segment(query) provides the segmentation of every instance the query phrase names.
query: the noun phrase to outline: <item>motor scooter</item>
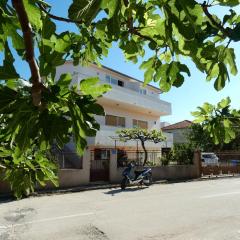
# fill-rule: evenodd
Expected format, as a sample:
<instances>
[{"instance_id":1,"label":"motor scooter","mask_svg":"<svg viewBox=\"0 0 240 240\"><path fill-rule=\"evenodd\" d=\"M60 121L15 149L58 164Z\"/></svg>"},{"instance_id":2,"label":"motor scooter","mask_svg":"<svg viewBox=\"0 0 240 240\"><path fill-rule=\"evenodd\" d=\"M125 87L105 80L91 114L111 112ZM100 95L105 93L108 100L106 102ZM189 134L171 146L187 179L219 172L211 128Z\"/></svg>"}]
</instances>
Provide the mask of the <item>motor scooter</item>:
<instances>
[{"instance_id":1,"label":"motor scooter","mask_svg":"<svg viewBox=\"0 0 240 240\"><path fill-rule=\"evenodd\" d=\"M124 190L127 186L128 185L133 185L138 184L142 185L143 184L147 186L151 185L152 183L152 172L151 168L145 168L142 170L135 170L134 172L134 176L132 176L132 169L136 166L132 162L128 164L128 165L124 170L122 174L123 176L123 178L121 184L121 189Z\"/></svg>"}]
</instances>

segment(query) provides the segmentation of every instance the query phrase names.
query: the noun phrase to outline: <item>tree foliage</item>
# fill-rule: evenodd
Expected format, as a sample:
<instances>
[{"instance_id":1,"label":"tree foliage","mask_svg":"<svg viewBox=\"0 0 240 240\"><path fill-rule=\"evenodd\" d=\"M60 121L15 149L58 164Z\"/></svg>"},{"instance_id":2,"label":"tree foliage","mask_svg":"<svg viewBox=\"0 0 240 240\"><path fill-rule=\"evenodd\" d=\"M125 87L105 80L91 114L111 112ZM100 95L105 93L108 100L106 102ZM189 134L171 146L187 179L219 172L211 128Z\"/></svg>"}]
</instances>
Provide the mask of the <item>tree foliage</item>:
<instances>
[{"instance_id":1,"label":"tree foliage","mask_svg":"<svg viewBox=\"0 0 240 240\"><path fill-rule=\"evenodd\" d=\"M50 160L50 153L47 154L45 151L40 151L36 146L32 146L32 149L27 149L23 155L18 147L5 147L0 147L0 171L1 167L5 170L3 180L9 181L10 186L13 191L16 198L19 199L32 193L35 189L37 185L43 187L46 185L46 182L52 183L56 186L58 186L57 169L58 171L56 164Z\"/></svg>"},{"instance_id":2,"label":"tree foliage","mask_svg":"<svg viewBox=\"0 0 240 240\"><path fill-rule=\"evenodd\" d=\"M189 144L190 143L196 149L209 152L214 151L216 146L214 143L213 139L210 137L210 133L206 130L204 130L202 125L198 123L197 123L190 125L190 130L187 136Z\"/></svg>"},{"instance_id":3,"label":"tree foliage","mask_svg":"<svg viewBox=\"0 0 240 240\"><path fill-rule=\"evenodd\" d=\"M229 150L239 150L240 148L240 131L239 127L238 127L234 129L236 133L236 137L229 142L230 143L219 142L219 144L215 143L213 138L210 136L210 132L206 129L203 128L203 124L198 123L194 123L190 128L189 134L187 135L188 139L189 143L190 142L194 149L198 149L204 152L209 152Z\"/></svg>"},{"instance_id":4,"label":"tree foliage","mask_svg":"<svg viewBox=\"0 0 240 240\"><path fill-rule=\"evenodd\" d=\"M195 149L193 144L191 143L177 143L179 144L174 144L172 149L168 152L163 154L162 158L161 156L161 161L163 165L168 165L170 161L171 162L177 163L179 165L184 165L191 164L193 163L194 151Z\"/></svg>"},{"instance_id":5,"label":"tree foliage","mask_svg":"<svg viewBox=\"0 0 240 240\"><path fill-rule=\"evenodd\" d=\"M162 132L154 129L154 130L149 131L145 129L139 128L133 128L131 129L122 129L117 131L117 133L121 141L139 140L144 151L145 155L144 159L143 166L146 164L147 160L148 157L147 152L145 145L146 140L147 141L150 141L156 144L161 142L165 140L165 136L163 136Z\"/></svg>"},{"instance_id":6,"label":"tree foliage","mask_svg":"<svg viewBox=\"0 0 240 240\"><path fill-rule=\"evenodd\" d=\"M198 111L192 112L192 115L196 117L195 123L199 123L202 125L203 129L207 131L215 144L231 143L230 142L237 137L236 136L239 131L240 121L240 110L232 109L231 110L230 105L231 101L229 97L222 100L215 106L208 103L204 103L202 107L198 107Z\"/></svg>"}]
</instances>

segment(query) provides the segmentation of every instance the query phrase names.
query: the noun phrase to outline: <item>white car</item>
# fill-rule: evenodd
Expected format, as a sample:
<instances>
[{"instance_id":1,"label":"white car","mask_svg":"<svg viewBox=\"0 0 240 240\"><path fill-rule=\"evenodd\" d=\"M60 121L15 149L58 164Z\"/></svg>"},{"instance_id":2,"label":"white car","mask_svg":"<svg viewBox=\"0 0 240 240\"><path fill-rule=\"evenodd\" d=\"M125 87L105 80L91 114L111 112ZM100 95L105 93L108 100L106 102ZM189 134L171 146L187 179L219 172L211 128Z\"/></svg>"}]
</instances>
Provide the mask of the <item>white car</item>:
<instances>
[{"instance_id":1,"label":"white car","mask_svg":"<svg viewBox=\"0 0 240 240\"><path fill-rule=\"evenodd\" d=\"M202 164L205 165L218 165L219 163L219 159L216 155L216 154L211 152L207 153L208 152L205 152L201 153Z\"/></svg>"}]
</instances>

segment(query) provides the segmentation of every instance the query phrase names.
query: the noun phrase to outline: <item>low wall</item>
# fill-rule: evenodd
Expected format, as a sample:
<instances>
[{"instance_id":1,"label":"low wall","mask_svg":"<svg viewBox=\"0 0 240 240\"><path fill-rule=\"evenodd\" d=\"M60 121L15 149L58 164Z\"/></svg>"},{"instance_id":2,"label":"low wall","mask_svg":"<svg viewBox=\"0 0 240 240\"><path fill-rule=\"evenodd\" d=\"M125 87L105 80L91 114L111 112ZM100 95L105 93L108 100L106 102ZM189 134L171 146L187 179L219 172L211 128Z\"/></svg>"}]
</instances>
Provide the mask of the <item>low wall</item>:
<instances>
[{"instance_id":1,"label":"low wall","mask_svg":"<svg viewBox=\"0 0 240 240\"><path fill-rule=\"evenodd\" d=\"M170 165L172 166L167 166L151 167L153 176L153 180L177 180L190 179L197 178L199 177L198 172L198 171L195 165ZM118 168L113 176L113 173L112 175L111 182L114 183L120 182L122 178L122 173L124 169L125 168Z\"/></svg>"},{"instance_id":2,"label":"low wall","mask_svg":"<svg viewBox=\"0 0 240 240\"><path fill-rule=\"evenodd\" d=\"M59 175L59 187L62 188L70 187L74 187L82 185L86 185L89 184L89 174L86 174L86 171L85 171L81 169L61 169L59 172L58 177ZM11 192L10 187L8 183L4 181L0 181L0 194L9 193ZM55 187L50 181L45 187L37 186L36 189L51 189L55 188Z\"/></svg>"},{"instance_id":3,"label":"low wall","mask_svg":"<svg viewBox=\"0 0 240 240\"><path fill-rule=\"evenodd\" d=\"M191 179L196 178L198 177L197 170L195 165L173 165L171 166L166 166L156 167L152 168L153 178L155 180L160 180L164 179L169 180L174 180Z\"/></svg>"},{"instance_id":4,"label":"low wall","mask_svg":"<svg viewBox=\"0 0 240 240\"><path fill-rule=\"evenodd\" d=\"M191 179L200 177L201 173L200 169L201 167L201 161L200 152L196 151L194 154L193 164L189 165L173 165L165 166L151 167L153 176L153 180L176 180ZM113 183L117 183L121 181L122 177L122 173L124 169L125 168L116 168L116 164L113 164L112 169L111 167L110 181ZM115 162L117 161L112 161Z\"/></svg>"},{"instance_id":5,"label":"low wall","mask_svg":"<svg viewBox=\"0 0 240 240\"><path fill-rule=\"evenodd\" d=\"M195 152L194 157L194 164L190 165L173 165L167 166L151 167L153 175L153 180L162 180L160 179L168 180L172 180L191 179L200 177L201 173L201 161L199 152ZM90 178L90 167L89 154L88 156L84 156L83 169L61 169L59 172L59 184L60 188L70 187L74 187L82 185L86 185L89 184ZM110 183L118 183L121 181L124 168L117 168L116 154L111 157L110 163ZM6 182L0 181L0 193L6 193L10 190L8 185ZM45 187L49 189L55 188L50 184Z\"/></svg>"},{"instance_id":6,"label":"low wall","mask_svg":"<svg viewBox=\"0 0 240 240\"><path fill-rule=\"evenodd\" d=\"M77 186L89 184L90 174L90 160L89 162L90 156L90 152L86 151L83 157L83 169L60 169L58 174L59 180L59 188L75 187ZM9 185L5 182L0 180L0 194L5 193L11 193ZM50 182L44 187L42 187L38 185L37 184L36 189L52 189L56 187ZM1 171L0 174L1 176Z\"/></svg>"},{"instance_id":7,"label":"low wall","mask_svg":"<svg viewBox=\"0 0 240 240\"><path fill-rule=\"evenodd\" d=\"M81 185L85 185L89 183L89 173L82 169L61 169L59 172L59 187L73 187Z\"/></svg>"}]
</instances>

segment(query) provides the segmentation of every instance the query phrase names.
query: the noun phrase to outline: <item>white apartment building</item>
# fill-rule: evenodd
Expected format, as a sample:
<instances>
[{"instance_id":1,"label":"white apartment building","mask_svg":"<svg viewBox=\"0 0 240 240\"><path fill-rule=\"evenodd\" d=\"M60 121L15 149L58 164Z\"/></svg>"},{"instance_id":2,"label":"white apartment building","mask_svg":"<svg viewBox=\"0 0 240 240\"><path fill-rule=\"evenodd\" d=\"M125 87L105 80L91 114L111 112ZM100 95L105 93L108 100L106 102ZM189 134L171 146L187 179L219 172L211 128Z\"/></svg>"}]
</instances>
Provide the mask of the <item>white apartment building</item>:
<instances>
[{"instance_id":1,"label":"white apartment building","mask_svg":"<svg viewBox=\"0 0 240 240\"><path fill-rule=\"evenodd\" d=\"M96 76L100 78L101 83L107 83L112 86L112 90L101 97L98 101L104 108L106 116L96 116L96 120L100 123L100 131L98 131L96 137L88 138L88 147L81 161L81 166L84 171L83 175L91 181L104 180L109 180L112 166L121 167L123 163L123 154L125 160L131 158L136 159L136 151L138 160L142 157L141 146L137 141L120 142L115 131L121 128L132 128L137 126L143 128L150 129L156 129L160 130L160 125L161 116L171 115L171 104L160 99L161 91L156 87L149 85L143 88L143 83L139 80L104 66L100 68L94 63L87 67L75 66L69 61L57 69L57 79L63 73L71 73L73 76L73 83L79 84L82 79ZM146 147L149 152L149 158L154 157L159 157L162 148L167 148L172 147L172 134L165 133L166 137L166 141L156 144L150 142L146 142ZM74 146L70 144L68 146L69 151L74 151ZM116 155L115 159L118 163L112 164L113 155Z\"/></svg>"}]
</instances>

